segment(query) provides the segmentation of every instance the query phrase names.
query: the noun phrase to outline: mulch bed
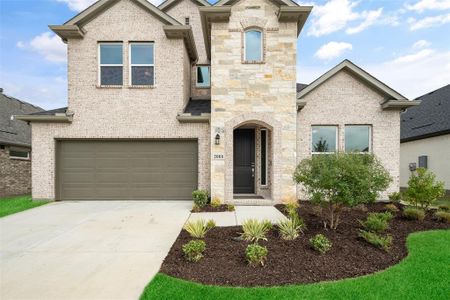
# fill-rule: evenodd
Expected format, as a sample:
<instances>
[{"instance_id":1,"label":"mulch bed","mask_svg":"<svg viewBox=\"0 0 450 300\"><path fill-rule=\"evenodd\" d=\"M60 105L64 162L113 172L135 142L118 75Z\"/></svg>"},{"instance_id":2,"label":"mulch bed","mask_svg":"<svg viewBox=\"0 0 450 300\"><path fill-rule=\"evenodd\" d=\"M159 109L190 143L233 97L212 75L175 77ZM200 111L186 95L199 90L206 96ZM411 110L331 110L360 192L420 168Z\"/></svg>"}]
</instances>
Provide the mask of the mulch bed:
<instances>
[{"instance_id":1,"label":"mulch bed","mask_svg":"<svg viewBox=\"0 0 450 300\"><path fill-rule=\"evenodd\" d=\"M225 212L229 211L227 205L225 205L223 204L217 207L214 207L209 204L207 204L207 205L201 208L199 208L196 210L191 210L192 213L203 212Z\"/></svg>"},{"instance_id":2,"label":"mulch bed","mask_svg":"<svg viewBox=\"0 0 450 300\"><path fill-rule=\"evenodd\" d=\"M390 223L390 228L385 232L393 236L394 242L389 252L378 249L357 237L360 226L358 219L365 219L368 212L378 211L384 211L384 204L378 203L367 206L367 212L355 209L343 213L341 222L336 231L330 230L324 230L321 219L313 214L312 205L308 202L302 202L299 211L307 226L306 232L294 241L281 240L275 228L267 235L268 241L259 243L267 246L269 253L265 267L249 267L245 259L245 250L248 242L233 240L242 230L240 226L230 227L217 227L208 232L205 240L207 247L204 258L199 263L192 263L185 261L181 248L183 244L191 240L189 234L183 230L178 237L164 261L161 268L161 272L176 277L205 284L233 286L269 286L317 282L354 277L372 273L385 269L397 263L407 256L406 239L408 235L413 232L435 229L450 229L450 224L440 223L433 219L433 215L430 211L423 222L407 220L402 217L399 211ZM323 255L311 249L308 240L317 233L322 233L330 239L333 245L331 250ZM281 205L276 207L283 211Z\"/></svg>"}]
</instances>

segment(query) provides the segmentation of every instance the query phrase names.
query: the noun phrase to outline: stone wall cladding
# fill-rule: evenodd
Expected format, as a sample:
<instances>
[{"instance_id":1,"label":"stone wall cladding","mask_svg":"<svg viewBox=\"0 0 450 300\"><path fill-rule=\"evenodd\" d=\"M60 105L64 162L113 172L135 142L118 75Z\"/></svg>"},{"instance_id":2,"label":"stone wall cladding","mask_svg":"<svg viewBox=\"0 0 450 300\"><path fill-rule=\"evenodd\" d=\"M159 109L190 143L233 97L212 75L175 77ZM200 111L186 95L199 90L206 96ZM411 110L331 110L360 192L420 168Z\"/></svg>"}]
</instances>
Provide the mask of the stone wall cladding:
<instances>
[{"instance_id":1,"label":"stone wall cladding","mask_svg":"<svg viewBox=\"0 0 450 300\"><path fill-rule=\"evenodd\" d=\"M181 0L166 10L166 13L173 17L182 24L185 24L185 18L189 16L189 23L192 28L199 58L196 64L203 65L209 65L210 63L208 59L207 59L204 41L200 15L198 7L193 1L189 0ZM191 71L191 92L192 96L197 96L210 97L210 88L196 88L196 67L197 66L193 65Z\"/></svg>"},{"instance_id":2,"label":"stone wall cladding","mask_svg":"<svg viewBox=\"0 0 450 300\"><path fill-rule=\"evenodd\" d=\"M31 160L13 159L9 158L9 148L7 145L4 149L0 149L0 197L15 195L29 194L31 191Z\"/></svg>"},{"instance_id":3,"label":"stone wall cladding","mask_svg":"<svg viewBox=\"0 0 450 300\"><path fill-rule=\"evenodd\" d=\"M400 133L400 114L398 110L382 110L380 104L384 101L383 97L346 71L341 71L305 96L306 106L298 113L297 130L297 162L311 156L311 125L338 125L338 147L340 151L344 151L345 125L372 125L372 151L381 161L384 166L391 174L393 181L388 190L380 195L380 200L386 200L388 194L399 190ZM307 198L300 185L298 188L298 198L303 199Z\"/></svg>"},{"instance_id":4,"label":"stone wall cladding","mask_svg":"<svg viewBox=\"0 0 450 300\"><path fill-rule=\"evenodd\" d=\"M199 146L199 188L209 189L210 177L210 131L209 124L180 124L175 117L183 110L190 84L189 72L185 47L182 39L167 39L162 28L163 23L129 0L119 2L85 26L86 32L84 39L68 41L68 108L74 115L72 124L32 123L32 140L34 155L32 176L33 186L33 199L55 199L55 139L68 139L72 138L85 139L159 139L170 138L197 139ZM155 78L156 86L152 88L133 89L128 87L128 41L155 41ZM98 52L97 45L98 41L123 41L124 85L119 88L97 88L98 65Z\"/></svg>"},{"instance_id":5,"label":"stone wall cladding","mask_svg":"<svg viewBox=\"0 0 450 300\"><path fill-rule=\"evenodd\" d=\"M223 142L218 146L211 142L212 147L211 154L224 152L225 160L215 160L212 156L211 167L211 194L228 202L233 202L233 162L232 145L233 129L243 124L257 124L272 127L274 152L270 177L273 188L271 198L274 202L280 202L282 198L295 195L295 185L292 178L296 160L296 55L297 33L296 23L279 23L276 16L278 7L268 0L248 0L239 2L232 6L230 19L229 23L213 23L211 35L212 57L211 62L212 70L212 84L211 93L212 105L211 128L211 141L213 141L218 130L224 130L222 137ZM264 23L265 45L265 62L260 64L242 64L242 31L248 26L260 26Z\"/></svg>"}]
</instances>

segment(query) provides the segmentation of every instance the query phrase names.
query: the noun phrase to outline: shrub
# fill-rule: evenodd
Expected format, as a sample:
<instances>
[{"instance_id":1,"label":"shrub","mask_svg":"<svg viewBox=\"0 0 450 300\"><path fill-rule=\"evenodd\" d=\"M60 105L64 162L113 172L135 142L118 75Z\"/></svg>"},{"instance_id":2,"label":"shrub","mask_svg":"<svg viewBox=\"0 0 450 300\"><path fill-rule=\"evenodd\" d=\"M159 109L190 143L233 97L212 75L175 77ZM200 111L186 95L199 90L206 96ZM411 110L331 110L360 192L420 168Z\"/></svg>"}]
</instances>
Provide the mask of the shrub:
<instances>
[{"instance_id":1,"label":"shrub","mask_svg":"<svg viewBox=\"0 0 450 300\"><path fill-rule=\"evenodd\" d=\"M192 212L200 212L201 210L200 206L199 208L196 204L194 204L192 210Z\"/></svg>"},{"instance_id":2,"label":"shrub","mask_svg":"<svg viewBox=\"0 0 450 300\"><path fill-rule=\"evenodd\" d=\"M439 210L446 211L450 211L450 204L441 204L443 205L439 205L438 208Z\"/></svg>"},{"instance_id":3,"label":"shrub","mask_svg":"<svg viewBox=\"0 0 450 300\"><path fill-rule=\"evenodd\" d=\"M418 208L412 207L408 207L403 210L403 214L407 219L423 221L425 217L425 214L424 210Z\"/></svg>"},{"instance_id":4,"label":"shrub","mask_svg":"<svg viewBox=\"0 0 450 300\"><path fill-rule=\"evenodd\" d=\"M435 213L435 217L439 220L438 221L449 223L450 223L450 212L444 211L438 211Z\"/></svg>"},{"instance_id":5,"label":"shrub","mask_svg":"<svg viewBox=\"0 0 450 300\"><path fill-rule=\"evenodd\" d=\"M388 227L388 221L390 221L393 217L393 215L389 212L385 212L383 213L370 213L365 221L359 221L366 231L374 232L381 233L379 232L384 232Z\"/></svg>"},{"instance_id":6,"label":"shrub","mask_svg":"<svg viewBox=\"0 0 450 300\"><path fill-rule=\"evenodd\" d=\"M218 198L216 197L211 200L211 205L213 208L217 208L220 207L221 203L221 200Z\"/></svg>"},{"instance_id":7,"label":"shrub","mask_svg":"<svg viewBox=\"0 0 450 300\"><path fill-rule=\"evenodd\" d=\"M326 216L324 223L325 227L329 226L332 229L336 229L340 221L341 213L344 207L353 207L359 204L368 203L375 201L380 191L384 191L392 180L388 172L373 154L337 153L337 154L315 155L311 158L302 160L296 169L294 176L294 180L298 183L302 184L310 198L314 203L319 204L325 208Z\"/></svg>"},{"instance_id":8,"label":"shrub","mask_svg":"<svg viewBox=\"0 0 450 300\"><path fill-rule=\"evenodd\" d=\"M393 213L398 212L399 210L395 204L391 203L387 204L383 207L388 211L389 211Z\"/></svg>"},{"instance_id":9,"label":"shrub","mask_svg":"<svg viewBox=\"0 0 450 300\"><path fill-rule=\"evenodd\" d=\"M228 204L227 207L227 211L231 211L229 212L235 211L235 206L232 204Z\"/></svg>"},{"instance_id":10,"label":"shrub","mask_svg":"<svg viewBox=\"0 0 450 300\"><path fill-rule=\"evenodd\" d=\"M401 193L399 192L394 192L390 194L389 193L388 197L391 202L396 203L400 202L401 198Z\"/></svg>"},{"instance_id":11,"label":"shrub","mask_svg":"<svg viewBox=\"0 0 450 300\"><path fill-rule=\"evenodd\" d=\"M255 267L259 265L264 266L264 264L267 258L268 252L267 248L263 246L261 246L255 243L256 244L251 244L247 246L246 251L246 258L248 262L250 265Z\"/></svg>"},{"instance_id":12,"label":"shrub","mask_svg":"<svg viewBox=\"0 0 450 300\"><path fill-rule=\"evenodd\" d=\"M381 236L373 232L362 230L360 230L359 236L371 244L378 248L388 251L392 244L392 236L388 235L384 237Z\"/></svg>"},{"instance_id":13,"label":"shrub","mask_svg":"<svg viewBox=\"0 0 450 300\"><path fill-rule=\"evenodd\" d=\"M243 232L241 236L244 240L252 242L257 242L260 240L267 240L266 235L268 231L272 228L272 223L271 225L270 221L265 220L263 221L259 221L255 219L249 219L245 221L244 221L242 225Z\"/></svg>"},{"instance_id":14,"label":"shrub","mask_svg":"<svg viewBox=\"0 0 450 300\"><path fill-rule=\"evenodd\" d=\"M203 251L204 253L206 247L206 243L202 240L192 240L182 246L182 250L186 259L187 260L193 262L198 262L203 256Z\"/></svg>"},{"instance_id":15,"label":"shrub","mask_svg":"<svg viewBox=\"0 0 450 300\"><path fill-rule=\"evenodd\" d=\"M309 241L313 249L323 254L330 250L332 246L332 244L330 240L323 235L322 234L318 234L309 240Z\"/></svg>"},{"instance_id":16,"label":"shrub","mask_svg":"<svg viewBox=\"0 0 450 300\"><path fill-rule=\"evenodd\" d=\"M200 239L204 238L207 232L214 227L215 227L215 223L212 219L207 222L204 221L206 220L200 219L195 221L190 221L185 224L184 228L191 236L191 237Z\"/></svg>"},{"instance_id":17,"label":"shrub","mask_svg":"<svg viewBox=\"0 0 450 300\"><path fill-rule=\"evenodd\" d=\"M303 220L299 217L297 215L297 219L288 219L280 221L277 226L278 226L279 232L282 238L286 240L294 240L298 237L300 232L304 233L303 232L302 230L303 230L305 226Z\"/></svg>"},{"instance_id":18,"label":"shrub","mask_svg":"<svg viewBox=\"0 0 450 300\"><path fill-rule=\"evenodd\" d=\"M407 201L416 207L416 208L420 207L425 210L439 198L443 196L445 191L443 182L436 182L436 176L430 171L424 168L417 168L416 172L413 172L410 177L408 183L408 187L404 193Z\"/></svg>"},{"instance_id":19,"label":"shrub","mask_svg":"<svg viewBox=\"0 0 450 300\"><path fill-rule=\"evenodd\" d=\"M208 200L208 192L205 190L196 190L192 192L192 196L195 206L196 204L199 208L203 208L207 204Z\"/></svg>"}]
</instances>

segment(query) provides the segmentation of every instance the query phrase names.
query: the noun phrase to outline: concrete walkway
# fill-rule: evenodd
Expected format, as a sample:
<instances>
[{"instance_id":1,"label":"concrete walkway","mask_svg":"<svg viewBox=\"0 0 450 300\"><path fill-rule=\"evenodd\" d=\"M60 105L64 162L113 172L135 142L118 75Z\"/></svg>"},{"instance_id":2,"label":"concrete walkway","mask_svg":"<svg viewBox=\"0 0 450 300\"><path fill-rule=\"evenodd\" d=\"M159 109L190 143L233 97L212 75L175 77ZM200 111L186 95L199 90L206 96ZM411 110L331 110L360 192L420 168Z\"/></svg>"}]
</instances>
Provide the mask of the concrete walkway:
<instances>
[{"instance_id":1,"label":"concrete walkway","mask_svg":"<svg viewBox=\"0 0 450 300\"><path fill-rule=\"evenodd\" d=\"M188 220L193 220L202 219L207 220L211 219L215 221L216 225L222 227L242 225L243 222L247 219L270 220L273 224L287 218L278 210L272 206L236 206L234 212L192 213Z\"/></svg>"},{"instance_id":2,"label":"concrete walkway","mask_svg":"<svg viewBox=\"0 0 450 300\"><path fill-rule=\"evenodd\" d=\"M106 201L90 201L88 202L56 202L9 216L0 219L0 299L138 299L145 286L159 269L160 265L179 233L190 213L192 202Z\"/></svg>"}]
</instances>

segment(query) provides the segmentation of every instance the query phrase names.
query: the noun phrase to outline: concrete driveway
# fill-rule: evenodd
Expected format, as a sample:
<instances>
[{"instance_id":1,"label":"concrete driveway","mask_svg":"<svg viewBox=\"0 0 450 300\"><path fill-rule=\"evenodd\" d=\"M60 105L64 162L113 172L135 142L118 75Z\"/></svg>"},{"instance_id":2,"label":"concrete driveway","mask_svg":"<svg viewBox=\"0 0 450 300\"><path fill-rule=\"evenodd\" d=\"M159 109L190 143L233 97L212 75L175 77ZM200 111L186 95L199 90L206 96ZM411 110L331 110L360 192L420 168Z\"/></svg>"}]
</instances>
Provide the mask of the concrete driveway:
<instances>
[{"instance_id":1,"label":"concrete driveway","mask_svg":"<svg viewBox=\"0 0 450 300\"><path fill-rule=\"evenodd\" d=\"M0 299L137 299L150 279L154 276L189 215L190 202L166 201L162 202L148 201L89 201L84 202L56 202L0 219Z\"/></svg>"}]
</instances>

